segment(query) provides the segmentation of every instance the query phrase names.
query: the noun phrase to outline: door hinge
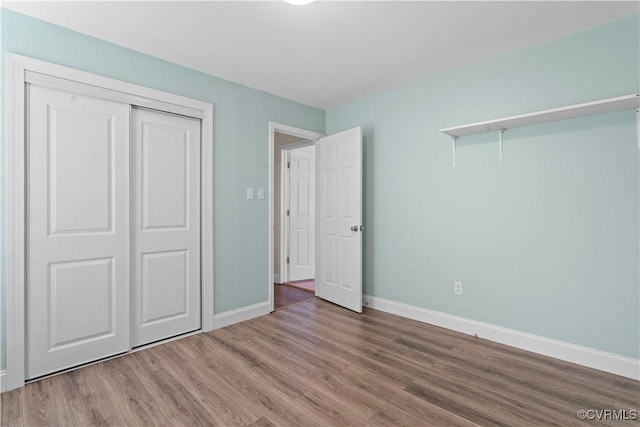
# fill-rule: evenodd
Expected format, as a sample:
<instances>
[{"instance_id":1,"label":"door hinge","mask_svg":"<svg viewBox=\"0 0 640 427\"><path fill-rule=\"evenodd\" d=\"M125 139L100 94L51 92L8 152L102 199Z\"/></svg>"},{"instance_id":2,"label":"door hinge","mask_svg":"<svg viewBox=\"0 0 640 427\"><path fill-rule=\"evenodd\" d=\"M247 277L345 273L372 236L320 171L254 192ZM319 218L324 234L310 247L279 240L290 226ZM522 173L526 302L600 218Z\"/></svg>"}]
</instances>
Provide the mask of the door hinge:
<instances>
[{"instance_id":1,"label":"door hinge","mask_svg":"<svg viewBox=\"0 0 640 427\"><path fill-rule=\"evenodd\" d=\"M291 263L290 262L290 257L287 257L286 260L287 264Z\"/></svg>"},{"instance_id":2,"label":"door hinge","mask_svg":"<svg viewBox=\"0 0 640 427\"><path fill-rule=\"evenodd\" d=\"M290 161L288 161L287 163L287 167L289 170L290 166Z\"/></svg>"},{"instance_id":3,"label":"door hinge","mask_svg":"<svg viewBox=\"0 0 640 427\"><path fill-rule=\"evenodd\" d=\"M291 210L287 209L286 214L288 216L290 216L290 211Z\"/></svg>"}]
</instances>

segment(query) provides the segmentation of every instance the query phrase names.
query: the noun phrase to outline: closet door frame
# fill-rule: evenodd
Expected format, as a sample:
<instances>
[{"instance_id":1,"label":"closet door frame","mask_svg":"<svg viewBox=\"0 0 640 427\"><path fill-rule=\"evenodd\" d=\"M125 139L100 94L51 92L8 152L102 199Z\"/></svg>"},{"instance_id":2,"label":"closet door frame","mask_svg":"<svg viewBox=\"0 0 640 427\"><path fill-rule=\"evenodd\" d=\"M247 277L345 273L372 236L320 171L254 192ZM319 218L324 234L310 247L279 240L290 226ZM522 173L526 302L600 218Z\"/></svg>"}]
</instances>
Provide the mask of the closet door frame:
<instances>
[{"instance_id":1,"label":"closet door frame","mask_svg":"<svg viewBox=\"0 0 640 427\"><path fill-rule=\"evenodd\" d=\"M213 105L209 103L46 62L11 53L8 56L8 139L7 238L7 280L5 313L6 325L6 369L0 392L24 386L26 375L26 357L25 344L26 332L25 311L26 271L26 246L27 208L26 158L27 130L26 109L27 101L26 84L35 80L39 84L55 86L59 89L71 88L84 94L101 98L115 100L129 104L197 118L201 120L201 314L201 333L213 330L214 307L213 294L214 284L213 257Z\"/></svg>"}]
</instances>

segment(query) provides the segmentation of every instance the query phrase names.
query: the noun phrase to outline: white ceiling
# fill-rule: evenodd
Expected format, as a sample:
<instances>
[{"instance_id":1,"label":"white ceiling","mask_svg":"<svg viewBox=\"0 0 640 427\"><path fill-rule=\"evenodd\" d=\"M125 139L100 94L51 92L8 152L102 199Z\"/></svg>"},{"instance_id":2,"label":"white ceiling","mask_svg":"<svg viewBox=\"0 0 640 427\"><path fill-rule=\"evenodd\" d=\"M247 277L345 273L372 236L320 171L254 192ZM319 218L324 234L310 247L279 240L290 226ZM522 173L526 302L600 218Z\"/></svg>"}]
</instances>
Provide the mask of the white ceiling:
<instances>
[{"instance_id":1,"label":"white ceiling","mask_svg":"<svg viewBox=\"0 0 640 427\"><path fill-rule=\"evenodd\" d=\"M513 52L632 15L640 13L640 2L578 1L491 2L477 1L319 1L307 6L294 6L277 1L199 1L191 2L157 1L129 2L2 2L4 7L213 75L292 100L323 109L485 59Z\"/></svg>"}]
</instances>

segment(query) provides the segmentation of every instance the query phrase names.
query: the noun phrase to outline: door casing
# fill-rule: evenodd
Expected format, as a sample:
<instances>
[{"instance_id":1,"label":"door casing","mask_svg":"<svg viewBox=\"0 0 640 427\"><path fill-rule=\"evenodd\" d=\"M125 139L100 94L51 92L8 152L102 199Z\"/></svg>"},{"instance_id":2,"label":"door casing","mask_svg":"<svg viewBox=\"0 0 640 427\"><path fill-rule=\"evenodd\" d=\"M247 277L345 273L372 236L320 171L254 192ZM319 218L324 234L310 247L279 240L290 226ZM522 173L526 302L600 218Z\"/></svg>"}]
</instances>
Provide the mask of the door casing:
<instances>
[{"instance_id":1,"label":"door casing","mask_svg":"<svg viewBox=\"0 0 640 427\"><path fill-rule=\"evenodd\" d=\"M213 181L213 105L208 103L46 62L15 54L8 54L9 75L8 108L8 206L7 285L6 328L6 390L23 387L26 376L26 357L25 344L26 332L25 311L27 222L26 197L27 186L25 180L27 134L25 112L27 103L25 85L35 78L40 84L64 86L66 81L75 87L81 87L82 93L101 98L113 99L130 104L198 118L202 121L201 138L201 296L202 331L213 330Z\"/></svg>"},{"instance_id":2,"label":"door casing","mask_svg":"<svg viewBox=\"0 0 640 427\"><path fill-rule=\"evenodd\" d=\"M359 165L362 161L361 155L362 145L362 131L360 127L354 128L325 137L324 135L286 125L270 122L269 131L269 216L269 232L268 286L268 291L270 303L270 311L274 312L274 263L274 199L272 195L274 190L275 136L276 132L305 139L312 140L316 148L315 158L316 162L316 184L321 183L318 179L319 165L323 165L322 152L323 143L336 138L352 137L355 131L360 139L358 146ZM358 301L353 300L346 302L327 296L328 300L360 313L362 309L362 280L361 272L358 272L355 282L360 289L360 295ZM318 202L323 198L318 197L318 193L322 190L320 184L316 192L316 260L315 265L317 279L318 275L318 270L323 268L318 255L318 226L319 218L318 211L323 211L322 203ZM352 232L359 232L361 237L363 229L361 213L362 206L360 201L359 214L353 220L356 224L350 227ZM283 217L285 202L282 196L281 201L280 217ZM359 239L358 247L360 252L359 263L361 268L361 260L362 241ZM284 181L284 167L281 167L281 181ZM319 288L315 287L315 295L320 297ZM359 176L359 185L361 194L362 176ZM281 154L281 165L285 163L283 154ZM281 233L284 228L281 226ZM359 227L355 231L354 227Z\"/></svg>"},{"instance_id":3,"label":"door casing","mask_svg":"<svg viewBox=\"0 0 640 427\"><path fill-rule=\"evenodd\" d=\"M276 191L280 191L280 189L274 189L275 149L275 132L295 136L301 139L312 141L312 143L325 136L324 134L275 122L271 121L269 124L269 138L268 142L269 164L268 170L269 182L268 193L269 197L268 220L269 224L268 241L269 248L268 271L268 278L267 282L270 308L270 311L274 311L274 229L275 220L281 221L281 218L274 218L274 197L270 196ZM281 222L280 230L281 236L278 238L283 239L284 224ZM284 206L284 197L281 197L281 207L280 211L283 212ZM281 272L284 271L282 265L284 260L282 254L281 256ZM281 167L281 183L284 178L284 173ZM281 245L281 254L283 253L283 245ZM284 145L282 148L288 147Z\"/></svg>"}]
</instances>

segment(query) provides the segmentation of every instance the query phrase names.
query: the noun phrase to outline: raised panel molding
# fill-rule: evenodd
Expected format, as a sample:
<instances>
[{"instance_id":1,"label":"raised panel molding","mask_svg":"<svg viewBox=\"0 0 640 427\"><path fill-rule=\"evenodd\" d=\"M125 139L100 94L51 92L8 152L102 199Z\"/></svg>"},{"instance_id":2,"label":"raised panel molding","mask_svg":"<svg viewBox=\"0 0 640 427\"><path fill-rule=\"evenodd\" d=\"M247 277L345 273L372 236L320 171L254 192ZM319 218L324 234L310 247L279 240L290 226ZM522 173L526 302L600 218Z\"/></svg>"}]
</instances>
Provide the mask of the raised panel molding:
<instances>
[{"instance_id":1,"label":"raised panel molding","mask_svg":"<svg viewBox=\"0 0 640 427\"><path fill-rule=\"evenodd\" d=\"M75 111L68 107L48 105L48 160L49 172L50 234L76 234L86 232L113 232L113 172L114 162L113 155L115 118L109 114L98 117L92 116L81 111ZM67 138L67 131L80 132L83 144L70 143L76 138ZM101 134L106 127L108 135L106 139ZM78 180L76 176L84 176L84 180ZM99 209L91 208L99 205Z\"/></svg>"},{"instance_id":2,"label":"raised panel molding","mask_svg":"<svg viewBox=\"0 0 640 427\"><path fill-rule=\"evenodd\" d=\"M104 336L113 334L115 326L113 315L114 277L114 258L110 258L54 263L49 265L49 336L50 341L49 348L53 350L62 347L67 347L80 344L85 341L92 341ZM82 304L74 304L70 307L65 307L64 314L58 310L60 303L82 300ZM90 298L95 294L99 294L101 299Z\"/></svg>"},{"instance_id":3,"label":"raised panel molding","mask_svg":"<svg viewBox=\"0 0 640 427\"><path fill-rule=\"evenodd\" d=\"M156 253L142 253L142 326L188 315L189 287L189 276L188 272L189 260L188 250L181 250L177 251L168 251ZM181 283L181 292L168 295L166 291L175 290L173 286L165 286L165 285ZM154 306L154 301L161 304Z\"/></svg>"},{"instance_id":4,"label":"raised panel molding","mask_svg":"<svg viewBox=\"0 0 640 427\"><path fill-rule=\"evenodd\" d=\"M185 229L189 227L188 221L189 213L189 195L188 178L190 173L188 160L189 146L191 142L188 130L163 127L150 122L143 122L142 127L142 164L143 230L154 229ZM167 159L171 159L171 164L166 164Z\"/></svg>"}]
</instances>

